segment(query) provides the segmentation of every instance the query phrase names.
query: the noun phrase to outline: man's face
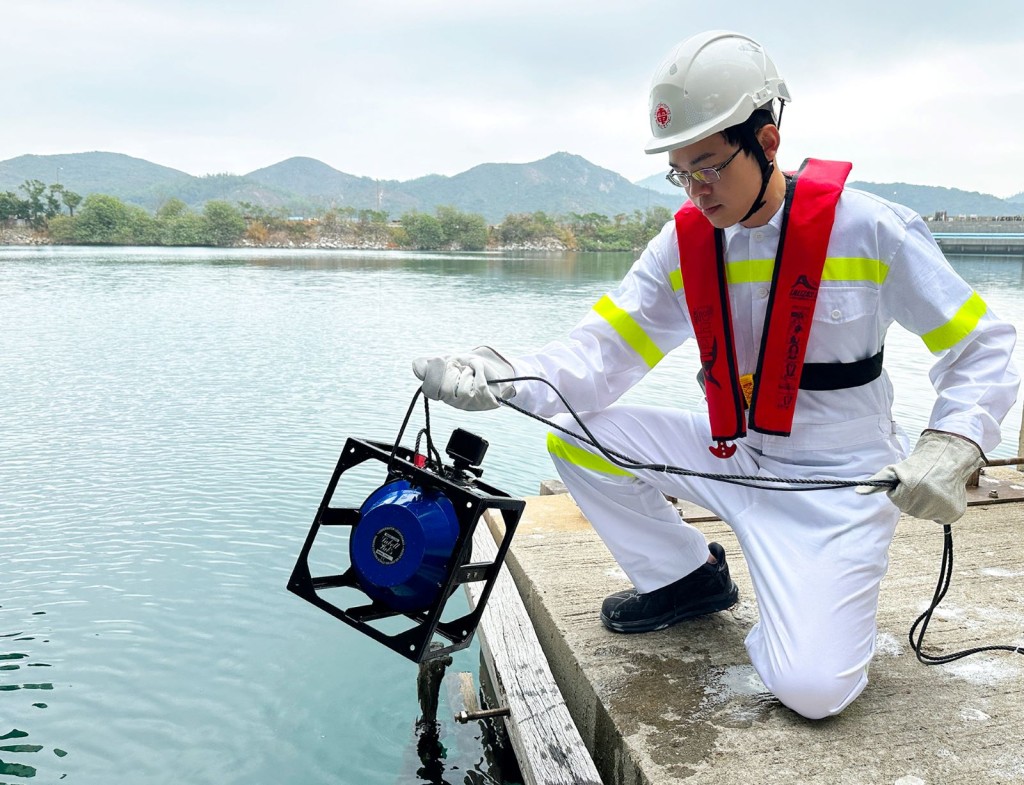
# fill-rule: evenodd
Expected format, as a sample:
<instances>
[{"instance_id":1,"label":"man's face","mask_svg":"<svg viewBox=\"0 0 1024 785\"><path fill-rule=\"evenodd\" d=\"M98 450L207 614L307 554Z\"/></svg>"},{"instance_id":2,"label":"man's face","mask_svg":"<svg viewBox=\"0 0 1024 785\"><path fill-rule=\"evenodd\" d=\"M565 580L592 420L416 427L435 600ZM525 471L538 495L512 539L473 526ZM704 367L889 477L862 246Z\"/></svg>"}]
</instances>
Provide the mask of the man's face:
<instances>
[{"instance_id":1,"label":"man's face","mask_svg":"<svg viewBox=\"0 0 1024 785\"><path fill-rule=\"evenodd\" d=\"M744 151L731 160L727 160L737 151L737 147L730 145L719 132L706 139L669 152L669 163L672 168L681 172L691 174L699 170L720 167L728 161L727 165L720 170L718 182L703 183L693 179L686 190L692 201L714 227L722 229L738 223L750 208L761 187L761 170L755 159Z\"/></svg>"}]
</instances>

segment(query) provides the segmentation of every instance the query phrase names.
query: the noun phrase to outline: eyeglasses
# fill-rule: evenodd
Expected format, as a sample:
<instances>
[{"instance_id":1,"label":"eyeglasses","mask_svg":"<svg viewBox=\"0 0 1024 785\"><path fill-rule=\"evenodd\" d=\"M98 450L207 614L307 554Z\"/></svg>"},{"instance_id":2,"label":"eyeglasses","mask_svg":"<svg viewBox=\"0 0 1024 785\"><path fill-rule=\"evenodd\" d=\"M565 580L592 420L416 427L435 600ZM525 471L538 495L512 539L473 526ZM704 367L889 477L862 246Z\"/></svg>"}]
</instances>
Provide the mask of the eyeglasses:
<instances>
[{"instance_id":1,"label":"eyeglasses","mask_svg":"<svg viewBox=\"0 0 1024 785\"><path fill-rule=\"evenodd\" d=\"M678 187L689 188L694 180L703 184L717 183L721 178L721 173L732 161L738 155L742 148L738 148L725 162L717 166L699 169L691 173L684 172L672 169L665 177L668 181Z\"/></svg>"}]
</instances>

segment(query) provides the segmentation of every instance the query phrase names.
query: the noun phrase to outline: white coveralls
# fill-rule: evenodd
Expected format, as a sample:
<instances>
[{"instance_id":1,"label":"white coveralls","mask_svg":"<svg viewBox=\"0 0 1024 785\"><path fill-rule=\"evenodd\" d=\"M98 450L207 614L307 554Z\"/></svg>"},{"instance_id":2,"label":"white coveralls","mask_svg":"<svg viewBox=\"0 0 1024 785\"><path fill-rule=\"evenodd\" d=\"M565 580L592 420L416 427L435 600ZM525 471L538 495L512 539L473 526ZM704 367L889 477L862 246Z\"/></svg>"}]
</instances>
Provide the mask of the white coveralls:
<instances>
[{"instance_id":1,"label":"white coveralls","mask_svg":"<svg viewBox=\"0 0 1024 785\"><path fill-rule=\"evenodd\" d=\"M638 591L646 593L679 579L708 560L704 534L681 519L664 494L686 499L718 514L735 532L749 567L761 617L745 640L752 663L767 687L786 705L810 719L838 713L857 697L867 684L866 667L874 652L878 593L899 512L884 494L859 495L852 489L783 493L651 471L625 471L564 433L553 431L547 440L556 468L567 488ZM907 439L891 419L892 387L886 374L863 386L833 391L799 391L791 437L747 433L730 459L714 458L707 412L612 404L668 353L694 336L681 280L675 222L671 220L648 246L616 289L601 299L565 340L512 360L516 376L534 375L549 379L579 413L600 443L641 463L668 464L704 472L796 478L815 477L863 479L906 455ZM866 193L846 188L838 203L805 359L809 363L853 362L878 353L893 320L920 336L937 359L929 376L938 395L928 427L964 435L988 451L1000 443L1000 422L1015 400L1019 379L1010 361L1016 330L998 318L947 263L921 218L910 210ZM755 372L782 217L781 209L767 225L749 229L738 225L725 230L725 257L739 375ZM565 410L550 388L537 382L517 382L514 403L543 416L556 416ZM567 415L555 421L578 434L579 426Z\"/></svg>"}]
</instances>

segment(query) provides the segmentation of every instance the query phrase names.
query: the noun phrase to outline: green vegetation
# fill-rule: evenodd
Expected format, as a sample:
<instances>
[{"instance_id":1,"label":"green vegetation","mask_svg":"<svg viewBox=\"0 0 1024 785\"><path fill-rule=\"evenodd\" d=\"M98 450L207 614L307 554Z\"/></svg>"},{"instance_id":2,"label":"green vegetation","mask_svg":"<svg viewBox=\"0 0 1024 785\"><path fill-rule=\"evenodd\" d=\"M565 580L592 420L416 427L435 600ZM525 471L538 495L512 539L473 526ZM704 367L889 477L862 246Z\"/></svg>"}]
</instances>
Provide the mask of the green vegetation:
<instances>
[{"instance_id":1,"label":"green vegetation","mask_svg":"<svg viewBox=\"0 0 1024 785\"><path fill-rule=\"evenodd\" d=\"M101 194L92 194L83 201L77 215L57 216L49 221L49 235L54 242L62 244L95 245L233 246L245 235L247 225L242 213L228 202L212 201L206 203L201 213L195 213L180 200L172 199L162 205L153 216L140 207L127 204L115 197Z\"/></svg>"},{"instance_id":2,"label":"green vegetation","mask_svg":"<svg viewBox=\"0 0 1024 785\"><path fill-rule=\"evenodd\" d=\"M14 220L23 220L34 228L44 228L48 221L62 214L62 207L66 207L71 217L83 198L59 184L47 186L40 180L25 180L19 188L25 195L23 199L14 192L8 191L0 193L0 222L8 222Z\"/></svg>"},{"instance_id":3,"label":"green vegetation","mask_svg":"<svg viewBox=\"0 0 1024 785\"><path fill-rule=\"evenodd\" d=\"M610 217L594 212L557 217L542 212L509 214L501 223L489 227L484 217L449 206L438 206L432 214L410 211L395 222L385 211L336 206L311 217L289 215L282 209L268 209L249 202L239 202L237 207L224 200L207 201L198 213L179 198L165 200L154 213L110 195L94 193L84 198L57 185L47 185L32 179L20 187L24 197L12 192L0 193L0 224L22 221L58 244L96 245L229 246L235 245L406 248L421 250L483 251L489 247L547 248L586 251L633 251L643 247L671 217L671 211L661 206Z\"/></svg>"},{"instance_id":4,"label":"green vegetation","mask_svg":"<svg viewBox=\"0 0 1024 785\"><path fill-rule=\"evenodd\" d=\"M488 243L488 228L485 220L482 216L463 213L452 207L443 206L437 208L435 217L415 212L405 214L401 219L401 227L405 230L409 246L422 250L433 250L447 248L455 250L476 251L484 250Z\"/></svg>"},{"instance_id":5,"label":"green vegetation","mask_svg":"<svg viewBox=\"0 0 1024 785\"><path fill-rule=\"evenodd\" d=\"M666 207L651 207L643 213L636 209L631 216L620 214L611 218L595 213L580 215L574 213L570 215L569 227L576 238L580 250L593 251L628 251L644 247L673 215Z\"/></svg>"}]
</instances>

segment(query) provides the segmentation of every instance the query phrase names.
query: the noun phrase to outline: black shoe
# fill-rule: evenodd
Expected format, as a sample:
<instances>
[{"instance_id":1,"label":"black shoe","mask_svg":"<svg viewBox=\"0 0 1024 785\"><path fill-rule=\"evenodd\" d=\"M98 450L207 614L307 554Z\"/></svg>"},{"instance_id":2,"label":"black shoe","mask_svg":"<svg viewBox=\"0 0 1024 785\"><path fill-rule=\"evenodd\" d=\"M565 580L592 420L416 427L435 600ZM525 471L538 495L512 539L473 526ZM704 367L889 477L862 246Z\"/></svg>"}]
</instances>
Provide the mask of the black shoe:
<instances>
[{"instance_id":1,"label":"black shoe","mask_svg":"<svg viewBox=\"0 0 1024 785\"><path fill-rule=\"evenodd\" d=\"M623 633L641 633L662 629L683 620L730 608L738 601L738 589L731 579L723 547L717 543L711 543L708 550L717 560L717 564L705 564L677 581L648 593L642 594L633 589L612 594L603 601L600 620L608 630Z\"/></svg>"}]
</instances>

